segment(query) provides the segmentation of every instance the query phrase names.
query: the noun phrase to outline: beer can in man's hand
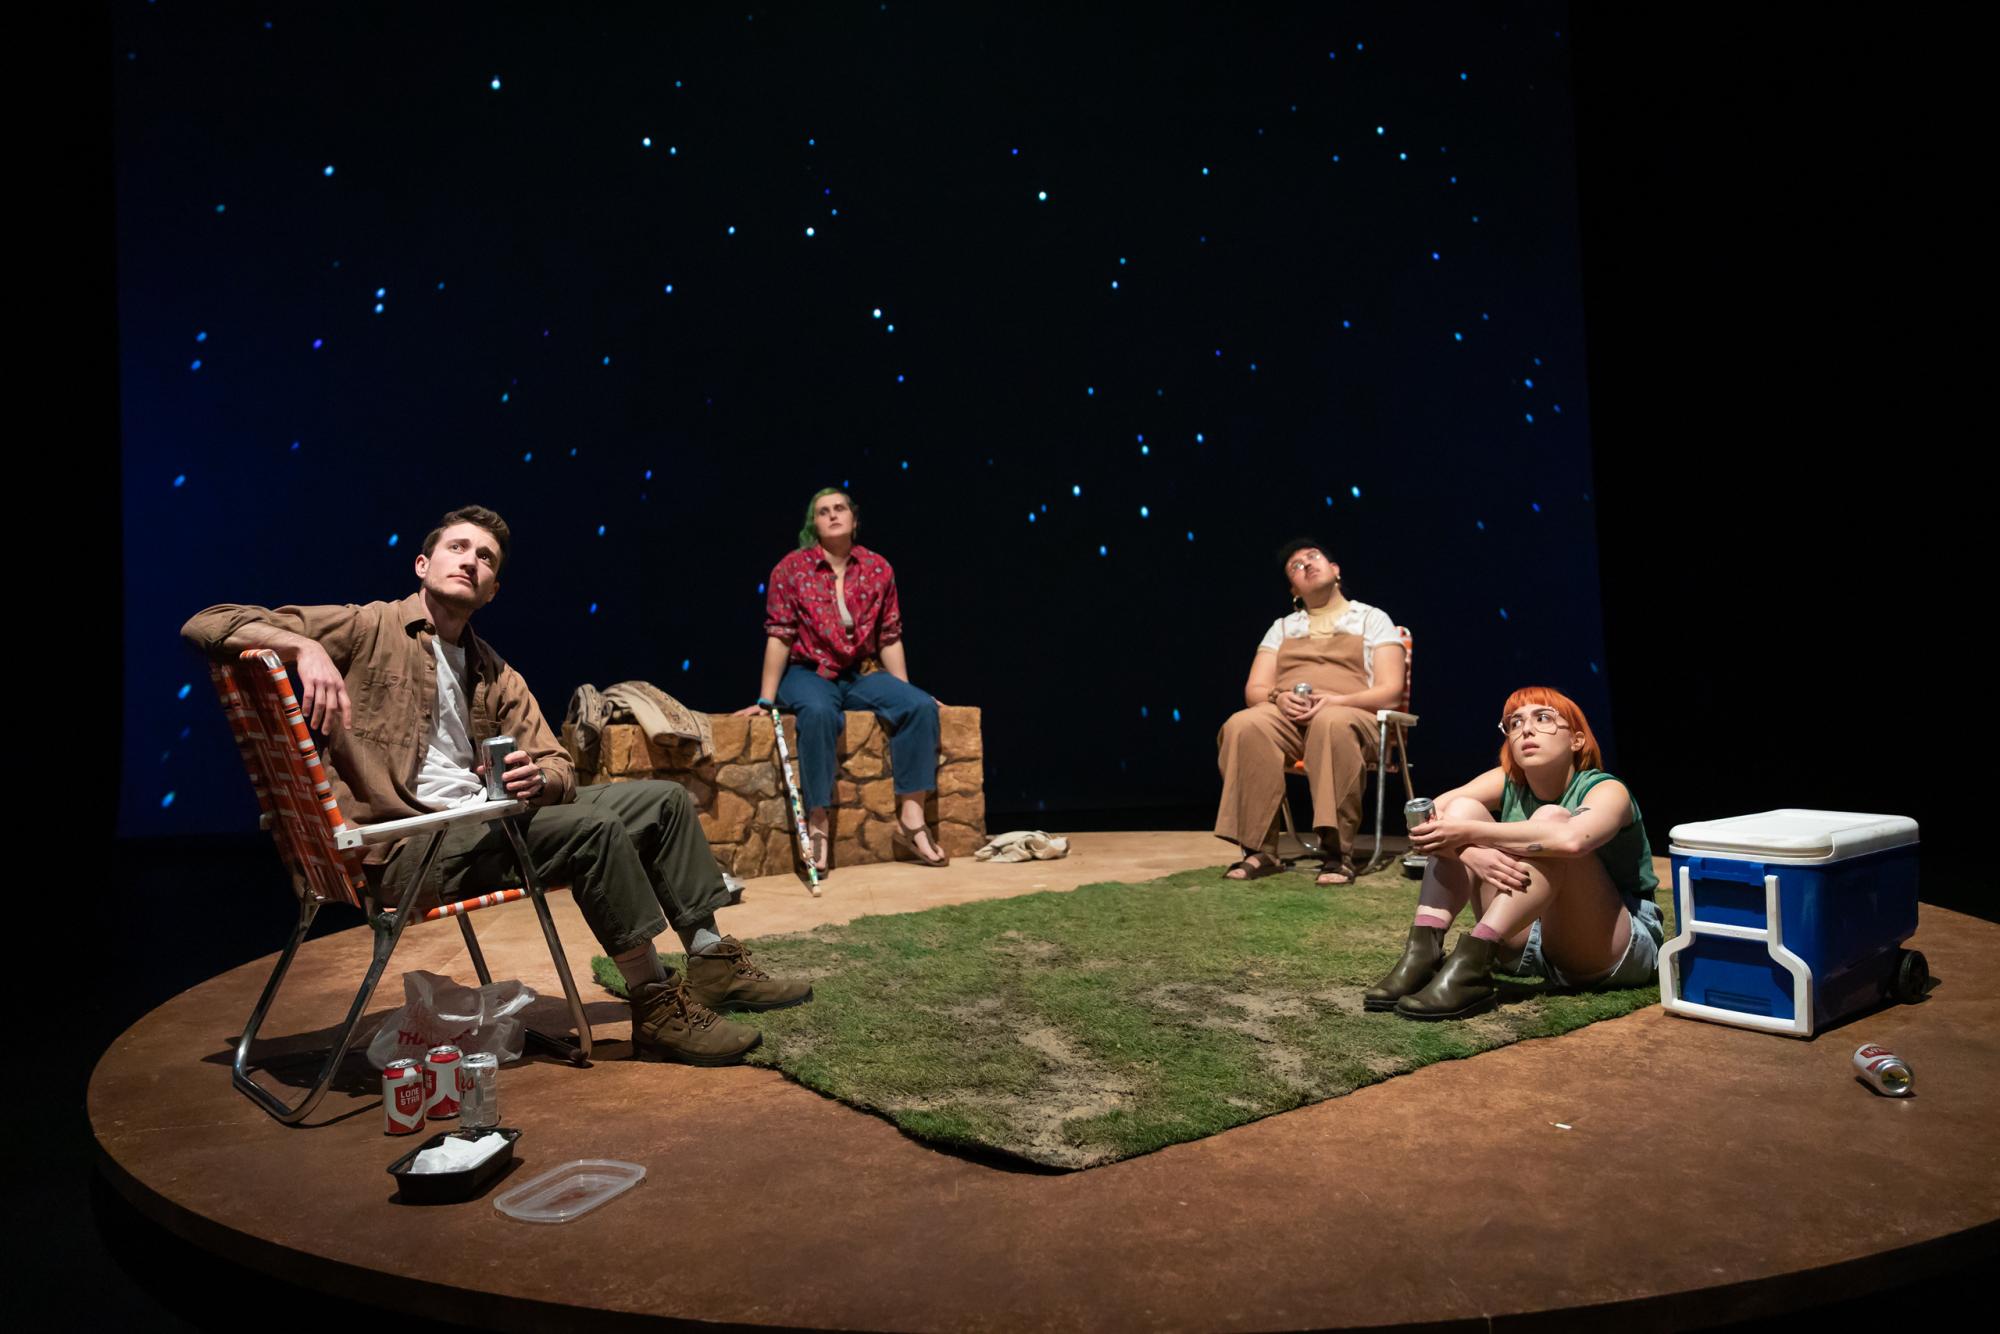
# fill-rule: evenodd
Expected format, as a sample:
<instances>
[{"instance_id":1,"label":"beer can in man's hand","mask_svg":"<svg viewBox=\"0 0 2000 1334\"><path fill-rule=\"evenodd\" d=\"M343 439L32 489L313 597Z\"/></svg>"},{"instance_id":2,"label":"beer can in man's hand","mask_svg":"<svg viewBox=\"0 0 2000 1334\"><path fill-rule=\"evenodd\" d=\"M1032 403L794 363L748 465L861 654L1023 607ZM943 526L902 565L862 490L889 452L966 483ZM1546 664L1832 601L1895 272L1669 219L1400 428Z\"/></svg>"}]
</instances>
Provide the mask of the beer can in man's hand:
<instances>
[{"instance_id":1,"label":"beer can in man's hand","mask_svg":"<svg viewBox=\"0 0 2000 1334\"><path fill-rule=\"evenodd\" d=\"M488 800L506 800L511 798L505 786L504 777L507 757L516 750L515 738L508 736L495 736L482 743L482 752L486 767L485 780L486 796Z\"/></svg>"},{"instance_id":2,"label":"beer can in man's hand","mask_svg":"<svg viewBox=\"0 0 2000 1334\"><path fill-rule=\"evenodd\" d=\"M414 1059L400 1059L389 1063L383 1071L382 1085L386 1135L398 1135L417 1133L426 1127L424 1068Z\"/></svg>"},{"instance_id":3,"label":"beer can in man's hand","mask_svg":"<svg viewBox=\"0 0 2000 1334\"><path fill-rule=\"evenodd\" d=\"M1292 688L1292 692L1299 697L1309 697L1314 693L1313 686L1308 682L1301 681Z\"/></svg>"},{"instance_id":4,"label":"beer can in man's hand","mask_svg":"<svg viewBox=\"0 0 2000 1334\"><path fill-rule=\"evenodd\" d=\"M1886 1048L1872 1044L1863 1044L1854 1054L1852 1062L1859 1078L1870 1087L1885 1096L1898 1097L1908 1096L1912 1093L1913 1075L1907 1063Z\"/></svg>"}]
</instances>

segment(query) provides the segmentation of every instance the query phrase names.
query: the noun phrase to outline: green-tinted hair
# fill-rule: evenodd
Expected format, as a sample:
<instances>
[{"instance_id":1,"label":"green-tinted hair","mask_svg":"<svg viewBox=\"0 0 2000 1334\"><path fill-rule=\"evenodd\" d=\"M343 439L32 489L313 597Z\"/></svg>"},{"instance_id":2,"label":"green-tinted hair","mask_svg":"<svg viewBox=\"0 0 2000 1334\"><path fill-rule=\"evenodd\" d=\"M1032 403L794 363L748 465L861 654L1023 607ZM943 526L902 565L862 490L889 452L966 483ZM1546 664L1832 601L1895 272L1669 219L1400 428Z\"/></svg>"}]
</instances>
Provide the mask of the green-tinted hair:
<instances>
[{"instance_id":1,"label":"green-tinted hair","mask_svg":"<svg viewBox=\"0 0 2000 1334\"><path fill-rule=\"evenodd\" d=\"M859 508L850 492L845 487L825 487L814 493L807 503L802 527L799 534L799 549L804 550L819 545L819 539L814 521L817 501L831 494L841 494L849 500L851 514L858 525Z\"/></svg>"}]
</instances>

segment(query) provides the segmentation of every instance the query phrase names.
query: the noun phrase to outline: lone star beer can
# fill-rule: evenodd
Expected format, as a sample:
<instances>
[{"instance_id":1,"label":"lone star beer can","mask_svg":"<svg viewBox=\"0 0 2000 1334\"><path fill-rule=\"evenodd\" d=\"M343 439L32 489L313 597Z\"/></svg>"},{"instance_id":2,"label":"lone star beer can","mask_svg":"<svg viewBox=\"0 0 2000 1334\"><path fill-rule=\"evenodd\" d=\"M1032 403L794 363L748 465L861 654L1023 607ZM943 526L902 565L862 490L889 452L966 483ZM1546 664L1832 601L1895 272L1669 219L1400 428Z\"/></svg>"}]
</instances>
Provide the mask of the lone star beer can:
<instances>
[{"instance_id":1,"label":"lone star beer can","mask_svg":"<svg viewBox=\"0 0 2000 1334\"><path fill-rule=\"evenodd\" d=\"M1909 1096L1913 1090L1913 1075L1907 1063L1886 1048L1872 1044L1863 1044L1854 1054L1852 1062L1859 1078L1878 1093L1893 1097Z\"/></svg>"},{"instance_id":2,"label":"lone star beer can","mask_svg":"<svg viewBox=\"0 0 2000 1334\"><path fill-rule=\"evenodd\" d=\"M422 1131L426 1125L425 1101L426 1076L422 1065L415 1059L400 1059L389 1063L384 1069L382 1080L385 1133L391 1135L406 1135Z\"/></svg>"}]
</instances>

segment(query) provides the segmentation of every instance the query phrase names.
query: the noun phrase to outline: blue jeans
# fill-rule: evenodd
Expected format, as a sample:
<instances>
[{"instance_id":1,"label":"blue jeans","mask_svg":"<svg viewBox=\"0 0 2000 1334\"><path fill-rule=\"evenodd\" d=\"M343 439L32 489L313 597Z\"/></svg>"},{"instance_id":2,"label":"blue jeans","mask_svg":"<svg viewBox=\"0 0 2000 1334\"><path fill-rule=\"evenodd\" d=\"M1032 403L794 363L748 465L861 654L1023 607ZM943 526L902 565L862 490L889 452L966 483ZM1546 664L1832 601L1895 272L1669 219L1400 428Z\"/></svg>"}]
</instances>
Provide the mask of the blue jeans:
<instances>
[{"instance_id":1,"label":"blue jeans","mask_svg":"<svg viewBox=\"0 0 2000 1334\"><path fill-rule=\"evenodd\" d=\"M796 715L799 777L804 805L809 809L832 806L839 743L846 709L873 711L889 732L889 752L897 796L926 793L934 788L940 729L937 703L925 692L882 670L862 677L849 672L829 682L810 668L795 664L788 667L779 687L777 703Z\"/></svg>"}]
</instances>

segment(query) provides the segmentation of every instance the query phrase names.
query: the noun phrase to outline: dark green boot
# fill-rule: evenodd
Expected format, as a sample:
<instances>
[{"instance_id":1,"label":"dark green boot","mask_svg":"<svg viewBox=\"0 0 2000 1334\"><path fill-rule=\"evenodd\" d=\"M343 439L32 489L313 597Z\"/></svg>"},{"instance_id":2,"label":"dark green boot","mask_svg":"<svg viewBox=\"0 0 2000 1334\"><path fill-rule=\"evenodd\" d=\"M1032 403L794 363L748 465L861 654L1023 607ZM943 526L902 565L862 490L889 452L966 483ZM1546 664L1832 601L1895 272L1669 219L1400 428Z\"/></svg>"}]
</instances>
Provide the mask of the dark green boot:
<instances>
[{"instance_id":1,"label":"dark green boot","mask_svg":"<svg viewBox=\"0 0 2000 1334\"><path fill-rule=\"evenodd\" d=\"M1494 960L1500 942L1478 939L1468 932L1458 936L1454 949L1430 983L1421 990L1405 996L1396 1003L1396 1012L1407 1018L1422 1020L1462 1019L1492 1010L1497 1004L1497 991L1493 979Z\"/></svg>"},{"instance_id":2,"label":"dark green boot","mask_svg":"<svg viewBox=\"0 0 2000 1334\"><path fill-rule=\"evenodd\" d=\"M1442 944L1446 928L1412 924L1403 954L1397 964L1364 995L1364 1011L1393 1011L1400 999L1423 988L1437 971L1443 958Z\"/></svg>"}]
</instances>

